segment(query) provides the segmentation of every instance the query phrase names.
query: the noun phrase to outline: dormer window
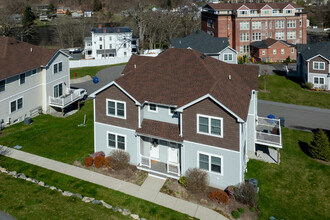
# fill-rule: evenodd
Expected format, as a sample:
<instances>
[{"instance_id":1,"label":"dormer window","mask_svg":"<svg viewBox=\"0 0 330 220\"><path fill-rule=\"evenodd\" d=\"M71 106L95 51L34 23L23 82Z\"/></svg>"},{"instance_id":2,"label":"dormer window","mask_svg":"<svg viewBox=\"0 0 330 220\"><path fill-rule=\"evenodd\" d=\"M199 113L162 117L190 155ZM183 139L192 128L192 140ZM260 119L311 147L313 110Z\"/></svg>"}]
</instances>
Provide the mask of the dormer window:
<instances>
[{"instance_id":1,"label":"dormer window","mask_svg":"<svg viewBox=\"0 0 330 220\"><path fill-rule=\"evenodd\" d=\"M240 13L240 15L247 15L248 13L248 11L246 10L241 10Z\"/></svg>"},{"instance_id":2,"label":"dormer window","mask_svg":"<svg viewBox=\"0 0 330 220\"><path fill-rule=\"evenodd\" d=\"M264 14L270 14L270 10L264 10Z\"/></svg>"}]
</instances>

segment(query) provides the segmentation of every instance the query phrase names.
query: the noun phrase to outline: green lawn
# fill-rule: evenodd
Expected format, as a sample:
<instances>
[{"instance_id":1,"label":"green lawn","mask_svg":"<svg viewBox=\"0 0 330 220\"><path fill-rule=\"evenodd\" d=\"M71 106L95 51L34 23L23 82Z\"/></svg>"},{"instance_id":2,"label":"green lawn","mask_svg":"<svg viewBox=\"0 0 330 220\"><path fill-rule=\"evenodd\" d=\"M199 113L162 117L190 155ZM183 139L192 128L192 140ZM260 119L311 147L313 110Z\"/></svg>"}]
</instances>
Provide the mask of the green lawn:
<instances>
[{"instance_id":1,"label":"green lawn","mask_svg":"<svg viewBox=\"0 0 330 220\"><path fill-rule=\"evenodd\" d=\"M0 191L0 206L2 210L19 219L120 219L125 218L120 214L109 210L99 205L87 204L75 198L65 197L59 193L26 181L10 177L5 174L0 173L0 180L1 184ZM106 202L111 205L129 209L131 212L147 219L192 219L191 217L164 207L125 194L62 174L19 161L1 156L0 159L0 165L7 168L9 170L13 170L24 173L28 176L45 182L46 184L55 186L60 189L82 194L84 196L92 197Z\"/></svg>"},{"instance_id":2,"label":"green lawn","mask_svg":"<svg viewBox=\"0 0 330 220\"><path fill-rule=\"evenodd\" d=\"M264 90L264 83L262 77L259 77L259 89L258 98L260 99L278 102L293 104L310 106L330 109L330 94L325 93L323 92L309 91L301 88L299 84L289 79L284 76L274 75L270 75L272 76L268 76L268 83L266 84L266 88L270 93L265 93L260 90Z\"/></svg>"},{"instance_id":3,"label":"green lawn","mask_svg":"<svg viewBox=\"0 0 330 220\"><path fill-rule=\"evenodd\" d=\"M102 66L90 67L72 68L70 70L70 78L73 79L83 77L87 75L91 75L89 76L93 77L97 74L96 73L103 69L113 66L117 66L124 65L127 63L119 63L121 64L108 65ZM77 73L77 77L75 77L75 73Z\"/></svg>"},{"instance_id":4,"label":"green lawn","mask_svg":"<svg viewBox=\"0 0 330 220\"><path fill-rule=\"evenodd\" d=\"M25 125L21 123L5 128L0 136L0 144L10 147L17 145L24 147L21 150L56 160L71 164L77 159L89 153L93 153L94 148L93 121L93 105L92 101L87 101L78 112L66 118L58 118L48 115L43 115L33 118L33 123L30 125ZM84 117L86 113L86 127L78 127L79 124L83 123Z\"/></svg>"},{"instance_id":5,"label":"green lawn","mask_svg":"<svg viewBox=\"0 0 330 220\"><path fill-rule=\"evenodd\" d=\"M330 167L309 157L302 151L301 146L304 150L304 146L312 140L313 134L311 133L295 130L283 129L283 148L281 151L281 161L280 165L272 164L254 160L248 161L248 169L247 178L254 178L258 179L260 188L259 197L260 219L269 219L270 215L278 218L291 219L330 219L329 199L330 197Z\"/></svg>"}]
</instances>

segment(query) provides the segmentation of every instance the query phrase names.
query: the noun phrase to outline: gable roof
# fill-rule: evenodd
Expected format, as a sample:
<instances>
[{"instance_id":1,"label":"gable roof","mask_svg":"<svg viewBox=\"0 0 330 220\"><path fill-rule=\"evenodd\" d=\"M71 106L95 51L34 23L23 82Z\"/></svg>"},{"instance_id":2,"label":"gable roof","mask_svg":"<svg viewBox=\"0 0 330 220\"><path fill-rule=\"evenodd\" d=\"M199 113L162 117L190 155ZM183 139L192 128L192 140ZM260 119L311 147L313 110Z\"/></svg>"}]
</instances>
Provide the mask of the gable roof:
<instances>
[{"instance_id":1,"label":"gable roof","mask_svg":"<svg viewBox=\"0 0 330 220\"><path fill-rule=\"evenodd\" d=\"M153 57L145 56L141 56L134 54L130 57L129 63L126 64L124 69L122 73L123 74L125 74L134 69L138 68L142 65L149 61L149 60L153 59Z\"/></svg>"},{"instance_id":2,"label":"gable roof","mask_svg":"<svg viewBox=\"0 0 330 220\"><path fill-rule=\"evenodd\" d=\"M133 69L115 81L115 82L137 100L139 103L150 102L181 107L199 98L208 94L212 96L227 108L244 120L247 116L250 99L251 90L258 90L258 66L253 66L228 64L205 55L194 50L172 48L151 59L143 64L138 64L139 68ZM133 65L130 59L127 65Z\"/></svg>"},{"instance_id":3,"label":"gable roof","mask_svg":"<svg viewBox=\"0 0 330 220\"><path fill-rule=\"evenodd\" d=\"M0 79L8 78L10 77L24 72L30 70L37 68L41 66L46 66L52 58L59 50L53 49L48 49L37 46L24 42L19 41L12 38L0 36L0 64L1 68L0 71Z\"/></svg>"},{"instance_id":4,"label":"gable roof","mask_svg":"<svg viewBox=\"0 0 330 220\"><path fill-rule=\"evenodd\" d=\"M204 31L200 31L183 38L175 38L170 40L171 44L172 47L177 48L191 48L200 52L209 54L212 53L218 53L222 51L224 49L229 46L228 38L221 38L213 37L205 32Z\"/></svg>"},{"instance_id":5,"label":"gable roof","mask_svg":"<svg viewBox=\"0 0 330 220\"><path fill-rule=\"evenodd\" d=\"M207 6L215 10L237 10L244 5L245 6L252 10L259 10L263 8L263 7L267 5L271 7L273 9L280 9L280 10L285 8L289 5L294 6L292 7L299 9L304 7L302 7L293 3L211 3Z\"/></svg>"},{"instance_id":6,"label":"gable roof","mask_svg":"<svg viewBox=\"0 0 330 220\"><path fill-rule=\"evenodd\" d=\"M305 59L303 60L307 60L317 55L321 55L327 59L330 60L330 41L323 41L321 42L320 42L312 44L297 44L297 52L300 52L301 56Z\"/></svg>"},{"instance_id":7,"label":"gable roof","mask_svg":"<svg viewBox=\"0 0 330 220\"><path fill-rule=\"evenodd\" d=\"M282 40L276 40L272 38L268 38L265 40L258 41L251 43L251 47L252 46L259 48L268 48L274 44L278 42L280 42L286 45L286 46L293 47L294 45Z\"/></svg>"}]
</instances>

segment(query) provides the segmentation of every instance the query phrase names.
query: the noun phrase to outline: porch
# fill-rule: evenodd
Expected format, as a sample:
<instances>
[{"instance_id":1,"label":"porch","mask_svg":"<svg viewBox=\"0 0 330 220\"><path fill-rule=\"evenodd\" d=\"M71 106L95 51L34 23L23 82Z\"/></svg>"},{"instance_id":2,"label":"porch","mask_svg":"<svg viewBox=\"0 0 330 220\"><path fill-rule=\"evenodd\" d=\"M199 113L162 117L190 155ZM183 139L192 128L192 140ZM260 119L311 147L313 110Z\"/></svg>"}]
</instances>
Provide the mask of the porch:
<instances>
[{"instance_id":1,"label":"porch","mask_svg":"<svg viewBox=\"0 0 330 220\"><path fill-rule=\"evenodd\" d=\"M270 147L258 145L257 147L256 145L256 150L255 152L251 151L248 151L248 155L249 159L254 159L270 163L274 163L279 164L280 162L280 154L278 150Z\"/></svg>"},{"instance_id":2,"label":"porch","mask_svg":"<svg viewBox=\"0 0 330 220\"><path fill-rule=\"evenodd\" d=\"M55 107L62 108L62 109L79 100L82 99L85 94L81 94L81 90L71 89L70 89L67 94L57 97L55 97L49 96L49 105Z\"/></svg>"},{"instance_id":3,"label":"porch","mask_svg":"<svg viewBox=\"0 0 330 220\"><path fill-rule=\"evenodd\" d=\"M280 119L270 118L261 117L257 116L256 121L256 132L255 143L257 144L275 147L278 148L282 148L282 139L281 132Z\"/></svg>"},{"instance_id":4,"label":"porch","mask_svg":"<svg viewBox=\"0 0 330 220\"><path fill-rule=\"evenodd\" d=\"M180 177L180 144L155 138L145 137L141 136L140 139L139 153L138 168L161 176L174 178L177 179Z\"/></svg>"}]
</instances>

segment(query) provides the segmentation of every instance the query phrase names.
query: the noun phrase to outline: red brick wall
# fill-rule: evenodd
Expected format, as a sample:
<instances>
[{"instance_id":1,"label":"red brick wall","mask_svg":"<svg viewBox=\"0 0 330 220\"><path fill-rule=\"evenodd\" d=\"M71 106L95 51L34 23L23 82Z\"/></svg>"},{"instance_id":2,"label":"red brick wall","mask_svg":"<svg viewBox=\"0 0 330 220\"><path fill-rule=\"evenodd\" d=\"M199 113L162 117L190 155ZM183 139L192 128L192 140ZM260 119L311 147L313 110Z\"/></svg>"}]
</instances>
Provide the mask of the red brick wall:
<instances>
[{"instance_id":1,"label":"red brick wall","mask_svg":"<svg viewBox=\"0 0 330 220\"><path fill-rule=\"evenodd\" d=\"M289 55L291 60L292 59L296 60L296 49L293 47L289 47L280 42L278 42L274 44L269 48L262 49L258 49L258 53L252 54L250 55L261 60L262 58L266 58L271 59L272 62L279 62L286 59ZM276 49L276 55L273 54L273 50ZM281 49L284 49L284 54L281 54ZM265 50L265 55L262 55L262 51ZM293 49L293 53L291 53L291 49Z\"/></svg>"}]
</instances>

